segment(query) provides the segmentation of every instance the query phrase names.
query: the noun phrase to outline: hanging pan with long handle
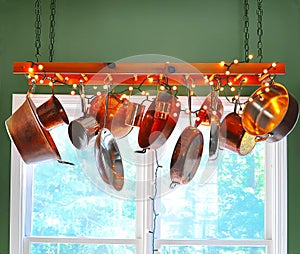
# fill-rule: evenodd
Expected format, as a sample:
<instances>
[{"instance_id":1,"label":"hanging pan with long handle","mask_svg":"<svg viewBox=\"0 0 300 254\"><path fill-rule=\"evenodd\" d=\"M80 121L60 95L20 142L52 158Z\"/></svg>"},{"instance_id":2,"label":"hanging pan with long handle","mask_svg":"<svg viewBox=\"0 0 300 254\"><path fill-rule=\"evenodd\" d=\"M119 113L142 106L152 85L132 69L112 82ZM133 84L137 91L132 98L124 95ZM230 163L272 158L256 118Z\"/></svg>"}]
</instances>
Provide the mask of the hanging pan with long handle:
<instances>
[{"instance_id":1,"label":"hanging pan with long handle","mask_svg":"<svg viewBox=\"0 0 300 254\"><path fill-rule=\"evenodd\" d=\"M105 106L106 106L103 127L99 132L96 138L94 146L94 154L96 162L97 168L101 177L105 183L111 186L116 190L119 191L123 188L124 182L124 173L122 159L120 151L117 143L115 138L110 130L106 128L106 121L108 112L109 100L109 92L110 86L108 85L106 97L106 101Z\"/></svg>"},{"instance_id":2,"label":"hanging pan with long handle","mask_svg":"<svg viewBox=\"0 0 300 254\"><path fill-rule=\"evenodd\" d=\"M185 128L179 137L176 144L171 158L170 167L170 173L171 183L170 188L174 188L177 184L186 184L192 180L199 166L203 151L204 141L202 132L198 129L192 125L191 116L191 93L189 84L187 80L186 81L187 89L188 93L188 97L189 119L190 125Z\"/></svg>"}]
</instances>

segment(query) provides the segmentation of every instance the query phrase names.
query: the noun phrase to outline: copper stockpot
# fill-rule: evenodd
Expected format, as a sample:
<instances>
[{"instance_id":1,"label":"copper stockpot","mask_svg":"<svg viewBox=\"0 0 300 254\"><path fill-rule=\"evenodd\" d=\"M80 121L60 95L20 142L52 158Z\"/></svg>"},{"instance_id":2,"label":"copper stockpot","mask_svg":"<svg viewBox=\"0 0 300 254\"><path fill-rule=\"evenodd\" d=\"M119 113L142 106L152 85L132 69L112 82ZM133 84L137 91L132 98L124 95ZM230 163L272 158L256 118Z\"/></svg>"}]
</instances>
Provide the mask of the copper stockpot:
<instances>
[{"instance_id":1,"label":"copper stockpot","mask_svg":"<svg viewBox=\"0 0 300 254\"><path fill-rule=\"evenodd\" d=\"M138 136L138 143L141 148L149 148L156 149L162 146L170 136L174 129L179 118L181 105L177 98L167 91L168 92L160 92L157 96L155 100L150 104L142 120Z\"/></svg>"},{"instance_id":2,"label":"copper stockpot","mask_svg":"<svg viewBox=\"0 0 300 254\"><path fill-rule=\"evenodd\" d=\"M29 96L27 96L25 101L5 122L6 127L9 135L11 139L15 145L21 156L24 162L27 164L49 160L56 160L61 161L61 157L55 144L50 134L42 125L39 120L36 108L34 104Z\"/></svg>"},{"instance_id":3,"label":"copper stockpot","mask_svg":"<svg viewBox=\"0 0 300 254\"><path fill-rule=\"evenodd\" d=\"M256 90L250 97L251 98L244 108L242 118L242 124L245 130L250 134L256 136L260 136L269 135L266 142L274 142L280 140L291 132L297 122L299 114L299 107L297 102L295 99L282 84L275 83L267 87L263 86Z\"/></svg>"}]
</instances>

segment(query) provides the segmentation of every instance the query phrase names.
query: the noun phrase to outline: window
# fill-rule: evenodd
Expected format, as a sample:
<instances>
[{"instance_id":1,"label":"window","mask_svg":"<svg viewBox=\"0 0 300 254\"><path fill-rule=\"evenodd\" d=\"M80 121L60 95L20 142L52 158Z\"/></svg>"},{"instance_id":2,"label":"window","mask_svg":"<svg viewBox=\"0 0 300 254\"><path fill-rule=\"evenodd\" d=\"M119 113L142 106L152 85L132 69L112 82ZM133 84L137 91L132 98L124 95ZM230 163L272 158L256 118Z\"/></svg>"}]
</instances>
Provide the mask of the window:
<instances>
[{"instance_id":1,"label":"window","mask_svg":"<svg viewBox=\"0 0 300 254\"><path fill-rule=\"evenodd\" d=\"M153 193L153 183L156 164L153 150L143 154L134 153L138 148L136 137L138 130L136 127L126 138L117 141L122 155L125 177L125 183L121 192L115 191L107 186L98 175L94 162L92 145L85 151L76 150L69 141L67 134L61 135L67 131L67 126L62 126L50 131L63 159L68 161L75 162L75 166L64 165L51 161L28 165L24 164L12 144L11 177L11 235L10 254L37 254L44 253L59 254L72 253L137 254L152 253L152 241L150 231L153 226L153 215L151 197ZM208 156L205 149L200 166L194 178L190 183L170 189L169 167L170 159L175 144L179 135L188 122L186 115L182 114L174 132L166 144L157 151L159 164L163 166L159 171L158 180L158 193L156 201L157 216L155 245L161 253L171 254L180 253L226 253L252 254L273 253L277 254L286 253L286 238L287 234L286 223L287 210L286 161L286 140L271 144L266 142L257 144L254 151L243 158L225 150L221 151L218 169L213 166L211 171L205 166ZM80 101L77 96L57 95L71 120L80 116ZM25 99L25 95L13 95L13 111L19 107ZM33 100L37 105L47 100L48 95L34 95ZM193 101L195 108L199 108L204 98L198 98ZM225 108L229 113L233 108L224 101ZM186 105L185 98L181 98L182 104ZM136 101L141 99L132 97Z\"/></svg>"}]
</instances>

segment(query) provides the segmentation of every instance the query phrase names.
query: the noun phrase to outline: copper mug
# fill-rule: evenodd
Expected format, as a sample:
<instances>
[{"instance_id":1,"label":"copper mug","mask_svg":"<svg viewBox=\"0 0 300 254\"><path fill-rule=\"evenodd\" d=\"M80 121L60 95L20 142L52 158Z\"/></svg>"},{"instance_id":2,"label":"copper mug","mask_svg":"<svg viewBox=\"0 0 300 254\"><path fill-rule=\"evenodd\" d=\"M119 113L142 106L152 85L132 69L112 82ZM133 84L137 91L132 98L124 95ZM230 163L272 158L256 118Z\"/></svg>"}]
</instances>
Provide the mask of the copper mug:
<instances>
[{"instance_id":1,"label":"copper mug","mask_svg":"<svg viewBox=\"0 0 300 254\"><path fill-rule=\"evenodd\" d=\"M37 111L38 117L41 123L45 129L50 130L61 125L65 123L69 124L68 116L67 115L63 107L58 99L53 95L48 100L37 108Z\"/></svg>"},{"instance_id":2,"label":"copper mug","mask_svg":"<svg viewBox=\"0 0 300 254\"><path fill-rule=\"evenodd\" d=\"M85 149L87 148L90 142L98 133L100 129L100 127L94 116L90 115L85 115L73 121L69 124L68 131L69 137L72 143L76 148L80 150Z\"/></svg>"}]
</instances>

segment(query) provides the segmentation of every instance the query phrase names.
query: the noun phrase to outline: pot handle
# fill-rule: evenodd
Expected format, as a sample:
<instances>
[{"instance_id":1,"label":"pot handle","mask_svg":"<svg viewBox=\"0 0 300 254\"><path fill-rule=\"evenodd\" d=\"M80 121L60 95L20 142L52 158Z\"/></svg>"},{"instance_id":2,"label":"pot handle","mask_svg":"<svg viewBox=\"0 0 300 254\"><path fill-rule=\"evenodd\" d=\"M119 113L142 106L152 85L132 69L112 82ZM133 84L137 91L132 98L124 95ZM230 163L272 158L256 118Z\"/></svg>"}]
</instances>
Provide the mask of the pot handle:
<instances>
[{"instance_id":1,"label":"pot handle","mask_svg":"<svg viewBox=\"0 0 300 254\"><path fill-rule=\"evenodd\" d=\"M269 134L267 134L263 136L256 136L255 138L255 142L261 142L267 140L269 136Z\"/></svg>"}]
</instances>

